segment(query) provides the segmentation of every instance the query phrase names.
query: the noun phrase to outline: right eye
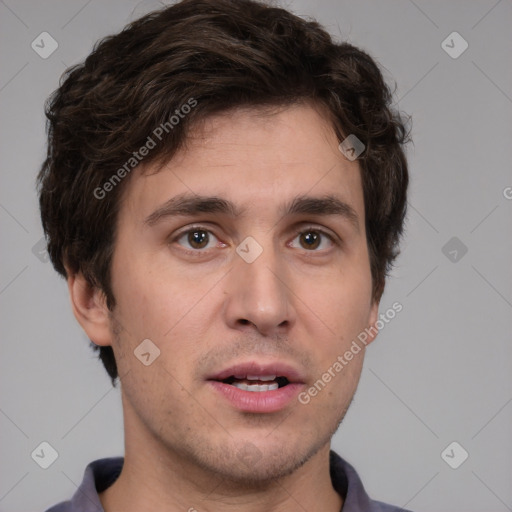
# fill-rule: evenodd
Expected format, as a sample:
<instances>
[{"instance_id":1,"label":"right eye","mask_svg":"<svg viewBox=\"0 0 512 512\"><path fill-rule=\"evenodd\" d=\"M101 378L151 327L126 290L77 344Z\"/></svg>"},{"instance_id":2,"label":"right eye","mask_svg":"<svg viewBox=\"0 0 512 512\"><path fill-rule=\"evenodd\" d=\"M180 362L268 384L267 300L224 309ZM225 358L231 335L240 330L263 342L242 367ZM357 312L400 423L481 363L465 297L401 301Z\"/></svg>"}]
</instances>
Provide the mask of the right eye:
<instances>
[{"instance_id":1,"label":"right eye","mask_svg":"<svg viewBox=\"0 0 512 512\"><path fill-rule=\"evenodd\" d=\"M186 249L187 253L200 253L205 252L209 249L216 247L215 239L218 243L217 237L209 230L201 226L193 226L193 227L179 233L173 240Z\"/></svg>"}]
</instances>

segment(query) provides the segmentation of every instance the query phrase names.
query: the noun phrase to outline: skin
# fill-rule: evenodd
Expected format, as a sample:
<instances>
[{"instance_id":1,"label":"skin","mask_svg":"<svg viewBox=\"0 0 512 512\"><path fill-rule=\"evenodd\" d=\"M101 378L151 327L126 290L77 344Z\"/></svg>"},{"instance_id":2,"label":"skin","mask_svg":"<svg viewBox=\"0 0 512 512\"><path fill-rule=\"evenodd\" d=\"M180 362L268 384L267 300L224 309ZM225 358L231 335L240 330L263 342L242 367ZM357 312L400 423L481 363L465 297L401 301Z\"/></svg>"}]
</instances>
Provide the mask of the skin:
<instances>
[{"instance_id":1,"label":"skin","mask_svg":"<svg viewBox=\"0 0 512 512\"><path fill-rule=\"evenodd\" d=\"M92 342L113 347L121 381L125 434L125 464L119 479L99 496L106 512L152 510L179 511L295 512L298 508L339 512L343 500L333 489L329 474L329 443L348 409L361 373L364 349L306 406L295 400L279 412L254 414L239 411L206 383L206 377L239 361L284 360L305 373L305 390L315 383L349 347L358 334L377 320L378 303L372 300L372 284L365 228L363 195L359 165L346 159L338 148L338 141L328 120L309 104L284 108L271 115L260 110L237 110L213 117L194 130L186 146L158 173L153 166L136 168L127 185L119 213L112 267L112 287L117 303L112 315L108 312L102 292L89 286L80 274L67 278L75 315ZM151 226L144 220L171 198L185 192L220 197L247 211L236 218L217 213L164 217ZM359 230L344 216L303 214L283 217L278 208L300 194L318 197L331 193L351 206L358 216ZM142 365L132 352L147 337L159 348L160 356L149 366ZM234 250L248 236L252 236L264 250L253 263L246 263ZM183 231L199 225L208 232L209 240L195 246ZM333 243L324 234L313 248L303 240L320 229L332 235ZM247 465L239 455L249 448L259 456Z\"/></svg>"}]
</instances>

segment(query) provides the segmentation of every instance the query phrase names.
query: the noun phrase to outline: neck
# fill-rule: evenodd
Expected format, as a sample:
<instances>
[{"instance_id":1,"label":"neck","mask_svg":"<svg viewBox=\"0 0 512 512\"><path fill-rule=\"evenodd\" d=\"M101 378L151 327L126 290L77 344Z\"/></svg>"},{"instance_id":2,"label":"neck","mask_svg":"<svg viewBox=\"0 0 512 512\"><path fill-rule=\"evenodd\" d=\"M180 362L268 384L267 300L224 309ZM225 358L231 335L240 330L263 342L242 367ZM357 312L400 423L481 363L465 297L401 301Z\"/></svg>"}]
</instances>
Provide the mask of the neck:
<instances>
[{"instance_id":1,"label":"neck","mask_svg":"<svg viewBox=\"0 0 512 512\"><path fill-rule=\"evenodd\" d=\"M186 458L158 447L140 443L135 439L132 443L127 440L123 470L115 483L99 495L105 512L113 512L119 510L126 512L134 512L142 510L158 510L164 512L184 511L193 512L257 512L264 510L271 512L295 512L299 508L306 510L322 510L328 512L340 512L343 503L341 497L333 488L329 470L329 444L323 447L301 467L291 474L270 482L250 484L230 481L198 467Z\"/></svg>"},{"instance_id":2,"label":"neck","mask_svg":"<svg viewBox=\"0 0 512 512\"><path fill-rule=\"evenodd\" d=\"M198 463L193 456L180 446L170 446L154 435L139 421L128 404L124 404L125 422L125 455L123 468L119 477L109 488L99 495L104 511L138 512L142 510L158 510L162 512L186 511L191 512L257 512L264 510L271 512L295 512L299 509L332 512L341 512L342 498L334 489L331 482L329 460L330 442L326 443L298 469L278 478L266 480L242 481L218 474Z\"/></svg>"}]
</instances>

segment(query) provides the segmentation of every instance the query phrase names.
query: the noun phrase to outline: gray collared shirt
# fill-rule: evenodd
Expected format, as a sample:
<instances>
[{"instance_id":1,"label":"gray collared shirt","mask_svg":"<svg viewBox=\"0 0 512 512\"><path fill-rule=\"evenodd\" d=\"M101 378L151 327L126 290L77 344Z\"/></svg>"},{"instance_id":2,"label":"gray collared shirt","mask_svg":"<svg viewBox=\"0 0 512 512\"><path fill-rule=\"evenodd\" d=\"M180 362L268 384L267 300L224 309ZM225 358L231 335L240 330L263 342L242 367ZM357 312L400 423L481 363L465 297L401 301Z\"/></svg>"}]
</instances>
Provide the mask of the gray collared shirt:
<instances>
[{"instance_id":1,"label":"gray collared shirt","mask_svg":"<svg viewBox=\"0 0 512 512\"><path fill-rule=\"evenodd\" d=\"M96 459L86 467L82 483L69 501L62 502L50 508L45 512L105 512L97 495L112 485L121 473L124 461L123 457ZM345 499L341 512L411 512L402 508L371 500L367 494L359 477L354 468L333 451L330 450L330 474L333 487Z\"/></svg>"}]
</instances>

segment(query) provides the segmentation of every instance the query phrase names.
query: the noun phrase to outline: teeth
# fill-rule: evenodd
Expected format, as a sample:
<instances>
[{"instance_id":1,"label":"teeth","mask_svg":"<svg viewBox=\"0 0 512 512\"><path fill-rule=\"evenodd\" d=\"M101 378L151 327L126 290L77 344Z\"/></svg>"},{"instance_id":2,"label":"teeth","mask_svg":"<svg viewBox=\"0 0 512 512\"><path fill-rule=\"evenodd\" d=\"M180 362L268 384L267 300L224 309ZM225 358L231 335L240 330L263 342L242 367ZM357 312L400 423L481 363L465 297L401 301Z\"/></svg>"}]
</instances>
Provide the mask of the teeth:
<instances>
[{"instance_id":1,"label":"teeth","mask_svg":"<svg viewBox=\"0 0 512 512\"><path fill-rule=\"evenodd\" d=\"M276 375L259 376L253 375L247 375L246 379L249 380L269 381L275 380L276 376Z\"/></svg>"},{"instance_id":2,"label":"teeth","mask_svg":"<svg viewBox=\"0 0 512 512\"><path fill-rule=\"evenodd\" d=\"M253 392L271 391L272 390L278 389L279 386L278 383L273 383L268 385L250 384L246 384L239 382L233 382L232 385L242 390Z\"/></svg>"}]
</instances>

